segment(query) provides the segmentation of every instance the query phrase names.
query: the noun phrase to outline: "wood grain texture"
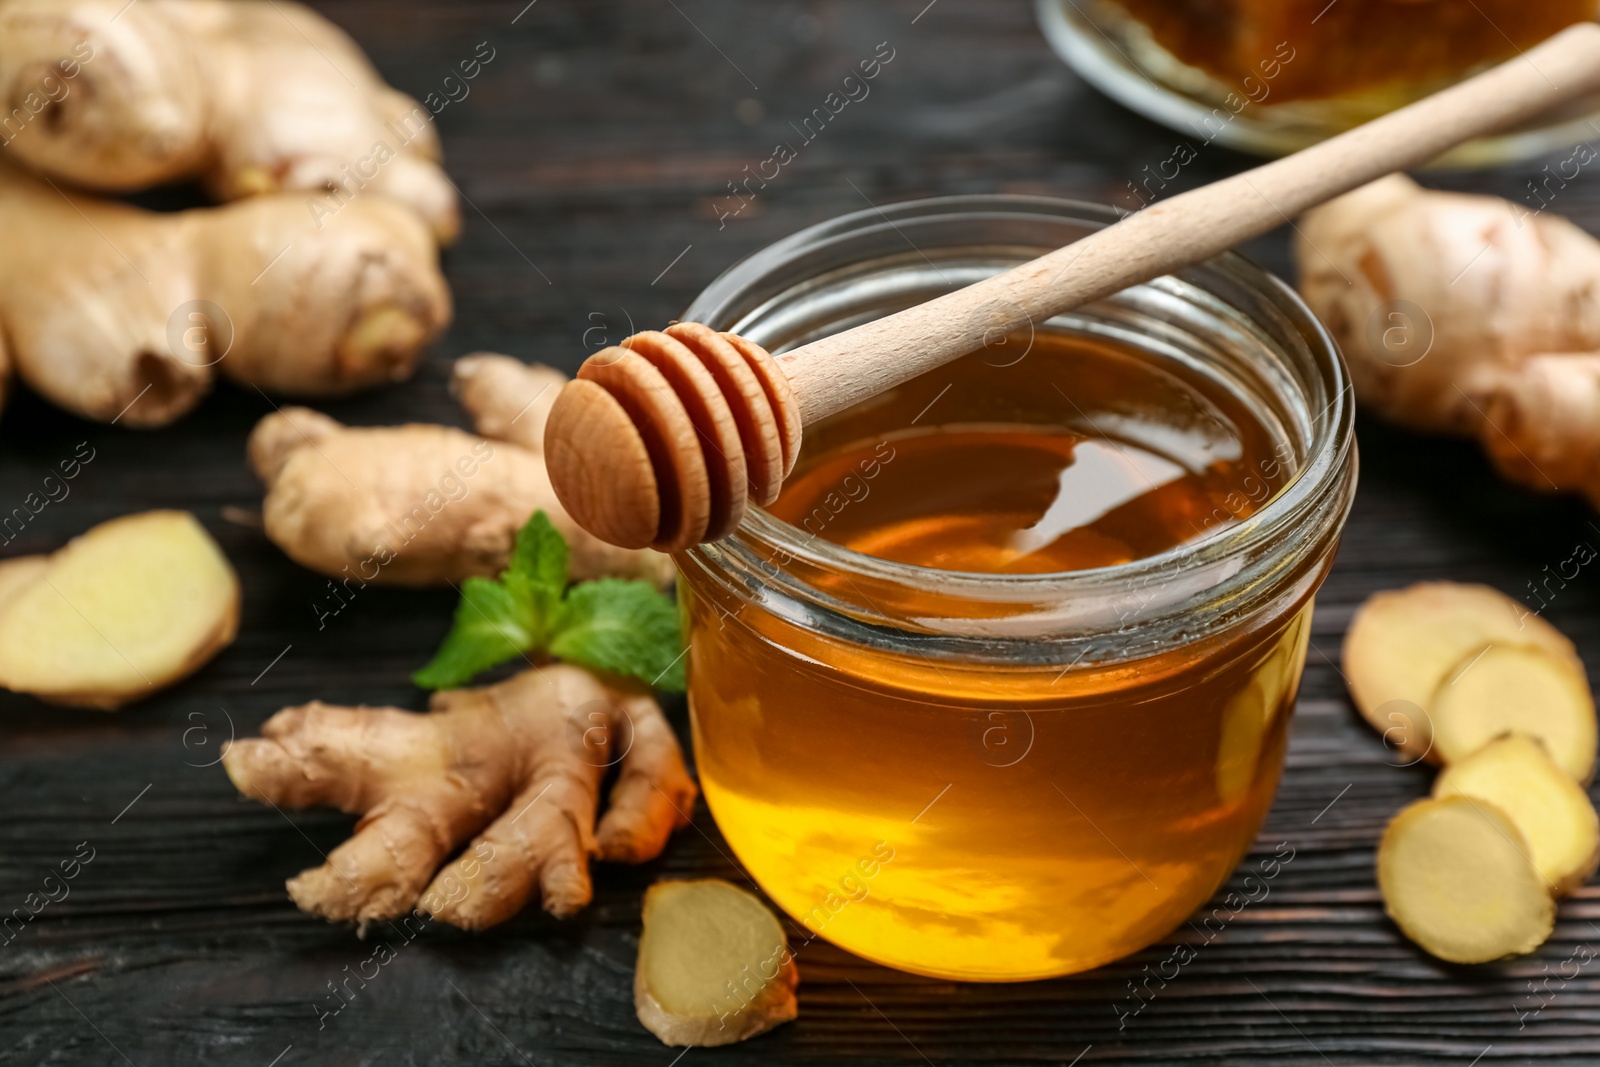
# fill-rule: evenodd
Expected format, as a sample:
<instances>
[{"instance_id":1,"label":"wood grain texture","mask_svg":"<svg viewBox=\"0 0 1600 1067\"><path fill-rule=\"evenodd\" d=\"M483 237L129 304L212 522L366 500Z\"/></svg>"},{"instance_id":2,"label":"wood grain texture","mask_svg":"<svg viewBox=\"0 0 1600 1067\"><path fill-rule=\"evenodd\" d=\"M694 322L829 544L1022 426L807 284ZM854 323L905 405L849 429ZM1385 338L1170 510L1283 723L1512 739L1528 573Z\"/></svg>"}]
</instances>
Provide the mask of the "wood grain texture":
<instances>
[{"instance_id":1,"label":"wood grain texture","mask_svg":"<svg viewBox=\"0 0 1600 1067\"><path fill-rule=\"evenodd\" d=\"M50 709L20 696L0 698L0 915L20 906L86 840L95 857L0 953L0 1064L309 1064L660 1065L675 1059L635 1022L630 988L642 889L663 874L741 878L704 807L659 862L597 868L595 905L565 924L533 911L483 936L436 928L416 937L339 1015L318 1020L329 986L370 958L376 942L297 913L281 885L347 836L353 820L330 811L282 813L238 799L213 759L228 731L249 735L279 706L313 700L423 707L407 678L447 630L454 592L365 589L333 616L325 580L292 565L254 528L221 517L261 505L243 450L249 427L271 407L259 394L224 385L189 418L163 432L135 433L81 423L21 391L0 423L0 505L8 513L83 441L96 456L0 553L44 552L110 516L158 506L195 509L237 565L245 590L239 641L186 685L118 715ZM362 43L391 83L425 97L486 39L496 56L439 117L449 169L465 196L463 241L444 255L458 318L413 382L327 407L349 424L465 420L445 389L452 357L498 349L573 371L588 353L676 316L713 275L775 238L846 211L931 193L1030 192L1126 203L1127 184L1169 159L1181 138L1103 100L1068 73L1042 43L1025 0L790 0L758 5L716 0L440 4L331 0L320 7ZM1555 938L1532 958L1483 968L1450 968L1419 953L1384 919L1373 881L1373 845L1387 817L1429 788L1429 771L1386 767L1388 752L1349 707L1337 666L1340 638L1357 603L1371 592L1430 577L1487 582L1517 597L1600 533L1586 507L1502 486L1470 445L1424 439L1362 423L1362 487L1333 573L1321 594L1284 784L1249 864L1288 842L1296 858L1208 944L1191 929L1123 963L1068 980L996 986L931 981L870 966L820 941L801 950L800 1020L744 1046L687 1053L680 1064L1036 1064L1103 1063L1410 1064L1591 1063L1600 1047L1600 964L1560 970L1581 946L1600 946L1600 887L1562 904ZM896 51L865 100L848 105L741 213L726 184L768 156L883 41ZM1600 669L1600 573L1587 568L1560 589L1545 614ZM1428 183L1522 198L1545 161L1487 173L1428 176ZM1253 162L1189 138L1198 155L1170 185L1173 193L1240 170ZM1160 968L1183 940L1197 956L1133 1018L1127 983ZM1588 173L1560 191L1552 207L1600 231L1600 185ZM1246 249L1287 276L1289 247L1281 230ZM1533 1017L1528 987L1549 978L1548 1005ZM1247 888L1242 870L1206 913ZM181 203L183 191L147 196L147 203Z\"/></svg>"}]
</instances>

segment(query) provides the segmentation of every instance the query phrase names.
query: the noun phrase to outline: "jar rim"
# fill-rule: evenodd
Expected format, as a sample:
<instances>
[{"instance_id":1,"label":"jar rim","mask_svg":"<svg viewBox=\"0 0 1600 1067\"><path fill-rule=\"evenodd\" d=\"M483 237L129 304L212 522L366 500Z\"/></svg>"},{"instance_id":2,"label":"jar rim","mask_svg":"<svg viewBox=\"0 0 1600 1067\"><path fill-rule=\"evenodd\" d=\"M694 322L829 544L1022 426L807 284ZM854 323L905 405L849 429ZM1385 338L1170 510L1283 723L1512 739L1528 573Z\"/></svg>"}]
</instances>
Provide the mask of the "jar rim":
<instances>
[{"instance_id":1,"label":"jar rim","mask_svg":"<svg viewBox=\"0 0 1600 1067\"><path fill-rule=\"evenodd\" d=\"M1310 512L1322 513L1322 523L1334 537L1347 514L1354 483L1354 412L1351 384L1334 339L1289 285L1242 254L1229 251L1187 271L1146 284L1185 292L1200 291L1185 278L1196 271L1223 278L1274 308L1299 335L1320 381L1320 410L1311 415L1313 431L1291 479L1250 516L1184 544L1125 563L1052 573L1002 574L939 570L869 556L810 534L753 505L737 530L721 543L694 548L689 555L745 570L754 565L781 591L818 601L760 558L795 561L815 569L894 585L936 588L940 594L959 600L1011 605L1053 601L1082 603L1156 585L1178 586L1159 599L1194 603L1196 595L1239 592L1222 588L1245 576L1229 563L1271 554L1275 545L1300 534ZM753 304L754 288L805 253L882 228L916 220L988 215L1017 216L1038 213L1095 227L1113 224L1120 213L1103 205L1059 198L1010 194L964 194L911 200L857 211L807 227L744 258L713 280L684 314L685 319L739 332L793 285ZM900 624L856 603L820 605L878 625ZM1205 586L1185 591L1195 581Z\"/></svg>"}]
</instances>

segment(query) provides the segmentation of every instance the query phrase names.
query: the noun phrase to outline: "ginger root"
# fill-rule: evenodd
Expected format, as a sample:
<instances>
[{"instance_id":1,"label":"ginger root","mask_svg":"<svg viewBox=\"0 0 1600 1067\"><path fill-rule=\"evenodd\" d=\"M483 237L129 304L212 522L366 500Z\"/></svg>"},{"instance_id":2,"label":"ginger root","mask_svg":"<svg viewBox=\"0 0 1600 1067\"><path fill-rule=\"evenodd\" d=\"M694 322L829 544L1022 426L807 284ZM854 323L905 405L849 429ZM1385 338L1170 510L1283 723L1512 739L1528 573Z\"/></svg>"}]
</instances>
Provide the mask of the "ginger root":
<instances>
[{"instance_id":1,"label":"ginger root","mask_svg":"<svg viewBox=\"0 0 1600 1067\"><path fill-rule=\"evenodd\" d=\"M448 322L450 303L434 244L414 213L381 197L358 199L319 227L297 196L262 197L222 207L158 213L59 191L0 162L0 227L11 251L0 264L0 331L20 378L54 403L82 417L142 427L166 425L192 408L210 388L214 372L270 392L331 396L409 377L425 344Z\"/></svg>"},{"instance_id":2,"label":"ginger root","mask_svg":"<svg viewBox=\"0 0 1600 1067\"><path fill-rule=\"evenodd\" d=\"M1600 507L1600 258L1600 243L1564 218L1491 197L1425 191L1405 177L1393 174L1306 214L1295 245L1302 294L1342 347L1361 405L1392 421L1416 429L1477 437L1504 476L1538 490L1579 490Z\"/></svg>"},{"instance_id":3,"label":"ginger root","mask_svg":"<svg viewBox=\"0 0 1600 1067\"><path fill-rule=\"evenodd\" d=\"M436 693L426 715L392 708L338 707L317 703L283 709L262 725L262 737L229 744L221 762L236 787L246 796L280 806L331 805L363 815L352 837L329 854L326 863L288 881L288 892L302 910L336 921L374 922L400 917L418 904L438 919L466 929L481 929L510 919L536 894L554 916L570 916L590 901L589 858L639 863L660 854L671 831L686 824L697 789L687 774L677 740L654 700L644 691L609 684L578 667L556 664L525 671L497 685ZM599 788L610 766L621 763L608 810L595 827Z\"/></svg>"},{"instance_id":4,"label":"ginger root","mask_svg":"<svg viewBox=\"0 0 1600 1067\"><path fill-rule=\"evenodd\" d=\"M1585 777L1594 760L1593 711L1589 706L1589 739L1585 747L1580 723L1554 732L1535 728L1529 718L1509 710L1497 717L1493 709L1483 709L1477 695L1509 668L1515 677L1518 666L1531 666L1536 680L1549 676L1538 665L1553 662L1582 682L1582 665L1571 642L1541 618L1488 586L1433 581L1369 597L1354 616L1343 645L1343 667L1353 700L1364 717L1405 756L1439 761L1464 757L1503 730L1515 728L1539 733L1562 763ZM1439 700L1446 700L1448 743L1441 747L1434 734L1440 729ZM1496 721L1500 728L1485 736L1477 722ZM1504 650L1536 649L1525 657Z\"/></svg>"},{"instance_id":5,"label":"ginger root","mask_svg":"<svg viewBox=\"0 0 1600 1067\"><path fill-rule=\"evenodd\" d=\"M1519 829L1528 845L1528 857L1553 894L1563 896L1581 885L1595 871L1600 852L1600 820L1587 794L1566 771L1552 760L1542 744L1527 735L1513 734L1500 737L1442 772L1434 785L1433 797L1466 796L1488 802L1504 813Z\"/></svg>"},{"instance_id":6,"label":"ginger root","mask_svg":"<svg viewBox=\"0 0 1600 1067\"><path fill-rule=\"evenodd\" d=\"M572 575L577 581L602 576L641 578L662 587L672 579L671 558L653 551L621 549L602 542L579 527L558 504L540 453L506 441L493 441L449 427L424 424L369 428L350 428L310 409L290 407L264 417L249 437L250 463L268 487L262 513L267 536L295 561L313 570L349 582L422 586L492 576L505 568L516 534L534 511L543 509L570 546ZM499 424L494 417L479 416L481 422ZM483 401L471 392L464 399Z\"/></svg>"},{"instance_id":7,"label":"ginger root","mask_svg":"<svg viewBox=\"0 0 1600 1067\"><path fill-rule=\"evenodd\" d=\"M666 1045L717 1046L745 1040L796 1017L798 973L781 923L759 899L724 880L667 881L651 886L644 899L643 920L635 977L635 1005L640 1022Z\"/></svg>"},{"instance_id":8,"label":"ginger root","mask_svg":"<svg viewBox=\"0 0 1600 1067\"><path fill-rule=\"evenodd\" d=\"M198 176L223 201L291 189L296 211L308 222L323 220L374 194L396 199L419 213L439 241L451 241L460 227L455 190L439 166L440 152L431 114L413 99L386 86L352 39L323 17L291 0L96 0L3 0L0 4L0 142L31 167L85 187L120 192ZM469 78L494 54L480 48L462 67Z\"/></svg>"},{"instance_id":9,"label":"ginger root","mask_svg":"<svg viewBox=\"0 0 1600 1067\"><path fill-rule=\"evenodd\" d=\"M477 352L457 359L453 365L450 390L471 417L475 431L484 437L511 442L538 453L543 453L545 428L550 410L567 378L559 371L543 365L529 365L505 355Z\"/></svg>"},{"instance_id":10,"label":"ginger root","mask_svg":"<svg viewBox=\"0 0 1600 1067\"><path fill-rule=\"evenodd\" d=\"M191 514L175 511L155 511L118 518L95 527L49 557L25 557L0 564L0 686L34 695L50 703L113 710L190 675L235 638L240 607L240 587L236 576L221 550Z\"/></svg>"},{"instance_id":11,"label":"ginger root","mask_svg":"<svg viewBox=\"0 0 1600 1067\"><path fill-rule=\"evenodd\" d=\"M1388 914L1408 937L1434 956L1455 963L1480 963L1533 951L1548 938L1554 927L1555 905L1543 879L1528 857L1529 845L1514 821L1494 803L1464 794L1416 801L1401 811L1390 823L1381 840L1377 858L1377 876Z\"/></svg>"}]
</instances>

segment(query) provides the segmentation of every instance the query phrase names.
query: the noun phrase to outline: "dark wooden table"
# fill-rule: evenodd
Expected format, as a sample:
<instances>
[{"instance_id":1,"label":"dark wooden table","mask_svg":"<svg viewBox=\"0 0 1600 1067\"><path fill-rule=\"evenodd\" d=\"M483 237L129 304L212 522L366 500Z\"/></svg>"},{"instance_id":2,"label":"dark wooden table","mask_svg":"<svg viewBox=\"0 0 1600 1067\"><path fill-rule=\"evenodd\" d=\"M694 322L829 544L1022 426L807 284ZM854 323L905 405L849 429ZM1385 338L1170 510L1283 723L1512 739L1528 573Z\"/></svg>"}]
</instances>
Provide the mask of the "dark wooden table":
<instances>
[{"instance_id":1,"label":"dark wooden table","mask_svg":"<svg viewBox=\"0 0 1600 1067\"><path fill-rule=\"evenodd\" d=\"M597 869L595 904L564 924L533 910L483 936L436 929L410 943L339 1016L317 1020L332 983L372 953L351 931L304 916L287 901L282 882L347 836L352 819L324 810L283 815L239 799L213 759L228 733L251 734L278 707L311 699L423 706L406 677L436 646L454 594L368 590L320 630L313 610L324 581L290 564L258 531L223 519L223 508L260 506L243 443L266 401L224 386L195 415L160 433L136 433L81 423L22 393L0 423L0 503L8 511L83 440L96 454L65 500L50 504L3 553L42 552L110 516L155 507L192 508L215 533L242 574L246 602L239 641L188 683L119 715L51 709L24 697L0 696L0 908L9 912L86 841L94 856L62 899L0 948L0 1064L670 1064L679 1061L636 1023L630 993L642 888L665 874L736 877L705 807L656 864ZM1068 72L1044 44L1026 0L784 0L552 0L428 5L412 0L329 0L320 7L358 39L393 84L421 98L487 41L495 57L438 118L450 169L466 198L464 238L443 257L456 299L456 321L412 383L328 407L347 422L461 421L444 388L450 360L474 348L572 367L598 341L672 318L709 279L742 256L802 226L873 204L939 193L1021 191L1111 201L1144 166L1168 158L1178 138L1107 101ZM1322 593L1283 786L1250 864L1287 844L1295 859L1207 945L1191 929L1122 963L1070 979L1002 986L938 982L881 969L819 942L804 953L799 1022L733 1049L688 1051L681 1063L1033 1063L1150 1062L1391 1063L1592 1062L1600 1048L1600 888L1564 902L1555 937L1532 958L1481 968L1448 967L1415 950L1384 917L1373 879L1373 846L1388 816L1430 786L1427 770L1402 770L1350 708L1337 665L1342 631L1367 594L1427 577L1486 581L1514 595L1600 533L1583 506L1503 487L1471 447L1361 425L1362 485L1334 572ZM729 188L882 41L895 52L865 100L852 104L735 218L719 226ZM1585 570L1546 612L1600 669L1599 579ZM1181 940L1197 956L1134 1017L1128 983L1167 959ZM1434 175L1434 183L1516 195L1538 164L1484 173ZM1557 208L1600 230L1600 187L1586 177L1563 191ZM1212 180L1249 162L1213 147L1185 170L1177 186ZM1282 232L1248 249L1278 272L1289 273Z\"/></svg>"}]
</instances>

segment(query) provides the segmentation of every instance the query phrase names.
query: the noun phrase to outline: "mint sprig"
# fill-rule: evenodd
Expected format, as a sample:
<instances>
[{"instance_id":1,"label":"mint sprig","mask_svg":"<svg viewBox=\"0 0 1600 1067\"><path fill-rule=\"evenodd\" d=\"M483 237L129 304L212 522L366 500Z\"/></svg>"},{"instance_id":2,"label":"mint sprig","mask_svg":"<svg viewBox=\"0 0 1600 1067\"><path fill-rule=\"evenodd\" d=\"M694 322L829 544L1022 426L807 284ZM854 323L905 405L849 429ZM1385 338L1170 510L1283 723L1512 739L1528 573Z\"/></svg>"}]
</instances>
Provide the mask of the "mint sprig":
<instances>
[{"instance_id":1,"label":"mint sprig","mask_svg":"<svg viewBox=\"0 0 1600 1067\"><path fill-rule=\"evenodd\" d=\"M679 692L685 688L682 640L678 616L672 601L647 582L612 579L589 580L568 588L569 554L567 543L542 510L534 513L518 534L508 566L498 579L470 578L464 582L451 629L431 661L412 677L422 689L458 688L480 672L515 657L544 652L596 670L631 676L662 689Z\"/></svg>"}]
</instances>

